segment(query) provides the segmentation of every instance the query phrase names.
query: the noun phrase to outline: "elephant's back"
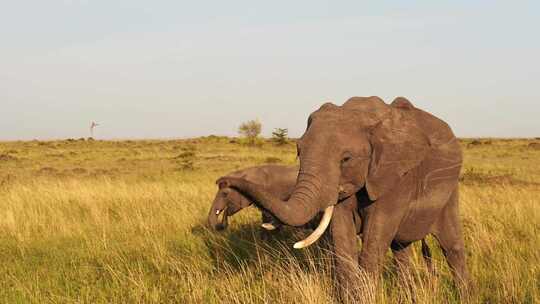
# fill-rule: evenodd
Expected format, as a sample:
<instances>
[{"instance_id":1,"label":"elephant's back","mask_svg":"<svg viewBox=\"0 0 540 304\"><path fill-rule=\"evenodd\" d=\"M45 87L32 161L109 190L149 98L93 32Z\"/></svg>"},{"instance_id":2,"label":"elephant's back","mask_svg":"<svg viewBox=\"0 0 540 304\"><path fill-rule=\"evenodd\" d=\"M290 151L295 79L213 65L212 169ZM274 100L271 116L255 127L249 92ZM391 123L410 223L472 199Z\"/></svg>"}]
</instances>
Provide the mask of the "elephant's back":
<instances>
[{"instance_id":1,"label":"elephant's back","mask_svg":"<svg viewBox=\"0 0 540 304\"><path fill-rule=\"evenodd\" d=\"M294 186L298 173L298 167L294 166L274 165L262 165L260 166L250 167L230 173L228 176L233 177L243 178L253 183L265 186L272 185L284 185L288 186L290 185Z\"/></svg>"},{"instance_id":2,"label":"elephant's back","mask_svg":"<svg viewBox=\"0 0 540 304\"><path fill-rule=\"evenodd\" d=\"M446 176L457 179L462 165L463 159L461 147L458 140L449 125L441 119L425 111L415 108L404 112L415 120L418 127L424 134L429 141L430 151L423 162L423 166L429 171L436 171L441 173L445 172ZM433 174L428 177L435 177Z\"/></svg>"},{"instance_id":3,"label":"elephant's back","mask_svg":"<svg viewBox=\"0 0 540 304\"><path fill-rule=\"evenodd\" d=\"M412 109L414 110L408 111L413 117L417 125L423 132L429 141L430 146L434 149L439 150L450 157L455 158L459 158L461 161L462 155L461 148L458 141L451 128L445 121L427 112L417 108Z\"/></svg>"}]
</instances>

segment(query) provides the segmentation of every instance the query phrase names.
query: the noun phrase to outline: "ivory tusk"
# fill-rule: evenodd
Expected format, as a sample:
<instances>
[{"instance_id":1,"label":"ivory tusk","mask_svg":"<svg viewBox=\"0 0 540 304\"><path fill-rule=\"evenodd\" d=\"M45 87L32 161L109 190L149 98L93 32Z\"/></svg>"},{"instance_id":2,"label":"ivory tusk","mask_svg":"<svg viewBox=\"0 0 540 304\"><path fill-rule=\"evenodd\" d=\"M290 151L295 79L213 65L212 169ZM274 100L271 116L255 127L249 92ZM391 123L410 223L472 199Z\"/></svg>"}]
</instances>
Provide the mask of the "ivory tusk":
<instances>
[{"instance_id":1,"label":"ivory tusk","mask_svg":"<svg viewBox=\"0 0 540 304\"><path fill-rule=\"evenodd\" d=\"M216 210L215 214L218 215L220 214L221 210Z\"/></svg>"},{"instance_id":2,"label":"ivory tusk","mask_svg":"<svg viewBox=\"0 0 540 304\"><path fill-rule=\"evenodd\" d=\"M334 205L327 207L324 212L324 214L317 228L305 239L301 241L295 243L293 247L296 249L300 249L309 246L318 240L322 235L327 228L333 215Z\"/></svg>"},{"instance_id":3,"label":"ivory tusk","mask_svg":"<svg viewBox=\"0 0 540 304\"><path fill-rule=\"evenodd\" d=\"M275 226L271 223L265 223L261 224L261 227L265 229L266 230L271 231L276 229L277 227Z\"/></svg>"}]
</instances>

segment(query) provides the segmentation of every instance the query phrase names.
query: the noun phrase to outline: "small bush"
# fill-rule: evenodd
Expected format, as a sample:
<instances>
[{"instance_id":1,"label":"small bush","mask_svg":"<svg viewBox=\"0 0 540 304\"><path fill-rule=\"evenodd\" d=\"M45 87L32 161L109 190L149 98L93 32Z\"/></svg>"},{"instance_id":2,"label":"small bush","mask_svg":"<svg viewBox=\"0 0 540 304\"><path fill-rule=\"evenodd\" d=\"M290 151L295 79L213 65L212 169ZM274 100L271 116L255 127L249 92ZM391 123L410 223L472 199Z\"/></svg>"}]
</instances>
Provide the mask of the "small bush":
<instances>
[{"instance_id":1,"label":"small bush","mask_svg":"<svg viewBox=\"0 0 540 304\"><path fill-rule=\"evenodd\" d=\"M195 152L193 151L187 151L183 152L174 158L179 159L183 159L194 158L195 156Z\"/></svg>"},{"instance_id":2,"label":"small bush","mask_svg":"<svg viewBox=\"0 0 540 304\"><path fill-rule=\"evenodd\" d=\"M248 140L248 144L254 145L256 144L256 140L261 132L262 128L262 124L257 120L251 120L241 124L238 130L239 134L243 136Z\"/></svg>"},{"instance_id":3,"label":"small bush","mask_svg":"<svg viewBox=\"0 0 540 304\"><path fill-rule=\"evenodd\" d=\"M177 160L178 160L179 168L179 170L191 170L195 169L195 163L196 155L195 148L192 146L187 146L181 149L184 151L177 156L173 158Z\"/></svg>"},{"instance_id":4,"label":"small bush","mask_svg":"<svg viewBox=\"0 0 540 304\"><path fill-rule=\"evenodd\" d=\"M288 129L284 128L276 128L272 134L272 140L278 145L284 145L288 143Z\"/></svg>"}]
</instances>

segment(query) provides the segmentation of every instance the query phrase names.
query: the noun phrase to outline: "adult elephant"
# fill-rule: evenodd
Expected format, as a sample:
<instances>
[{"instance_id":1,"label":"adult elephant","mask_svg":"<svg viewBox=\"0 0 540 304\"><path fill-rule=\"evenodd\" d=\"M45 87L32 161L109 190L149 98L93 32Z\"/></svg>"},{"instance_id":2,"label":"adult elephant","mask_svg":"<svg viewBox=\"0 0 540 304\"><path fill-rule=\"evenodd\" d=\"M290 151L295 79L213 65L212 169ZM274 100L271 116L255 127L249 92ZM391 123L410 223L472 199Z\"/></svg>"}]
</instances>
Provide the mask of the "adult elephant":
<instances>
[{"instance_id":1,"label":"adult elephant","mask_svg":"<svg viewBox=\"0 0 540 304\"><path fill-rule=\"evenodd\" d=\"M293 192L287 201L280 200L260 186L241 178L227 177L219 181L225 186L232 187L259 202L261 206L287 225L300 226L311 220L317 213L324 211L324 215L318 228L306 239L295 244L295 248L302 248L316 241L330 224L335 250L339 260L337 264L341 286L350 286L357 266L354 223L351 210L347 205L338 203L348 196L357 195L361 201L366 220L362 228L363 244L360 254L360 264L369 274L378 275L385 252L390 246L398 257L405 256L410 249L409 245L431 233L437 238L459 284L468 280L461 226L458 216L458 178L462 163L462 155L459 143L448 125L441 120L426 112L416 108L406 98L398 97L390 106L377 97L352 97L340 107L328 102L310 115L305 133L298 141L297 148L300 161L300 170Z\"/></svg>"}]
</instances>

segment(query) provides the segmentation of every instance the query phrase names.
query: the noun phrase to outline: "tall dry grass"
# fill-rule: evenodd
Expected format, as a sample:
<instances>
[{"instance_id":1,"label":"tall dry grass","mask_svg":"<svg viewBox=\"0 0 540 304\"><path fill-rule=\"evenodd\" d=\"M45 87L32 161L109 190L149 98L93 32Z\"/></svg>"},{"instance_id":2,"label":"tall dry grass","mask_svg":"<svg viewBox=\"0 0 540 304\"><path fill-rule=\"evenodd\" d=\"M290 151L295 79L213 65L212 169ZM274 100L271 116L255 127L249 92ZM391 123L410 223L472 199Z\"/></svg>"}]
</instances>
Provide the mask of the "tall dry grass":
<instances>
[{"instance_id":1,"label":"tall dry grass","mask_svg":"<svg viewBox=\"0 0 540 304\"><path fill-rule=\"evenodd\" d=\"M332 281L331 254L323 242L305 251L291 250L291 244L307 232L290 229L268 240L262 240L258 226L259 218L256 210L248 210L234 217L228 231L214 234L203 226L215 190L214 179L233 169L269 162L295 163L294 145L277 147L267 143L260 147L247 147L224 138L212 137L184 141L132 141L110 142L94 141L16 142L0 143L0 299L1 303L331 303L337 300ZM474 303L540 303L540 151L525 140L483 142L476 144L464 140L465 162L461 187L461 212L468 255L468 265L475 285L470 301ZM375 284L359 271L358 278L362 299L372 303L459 303L448 268L435 241L429 237L437 270L435 277L426 272L417 244L414 252L412 272L407 275L408 285L398 281L389 253L383 277Z\"/></svg>"}]
</instances>

